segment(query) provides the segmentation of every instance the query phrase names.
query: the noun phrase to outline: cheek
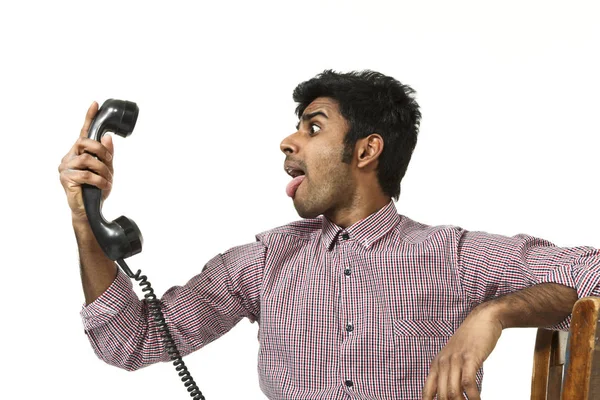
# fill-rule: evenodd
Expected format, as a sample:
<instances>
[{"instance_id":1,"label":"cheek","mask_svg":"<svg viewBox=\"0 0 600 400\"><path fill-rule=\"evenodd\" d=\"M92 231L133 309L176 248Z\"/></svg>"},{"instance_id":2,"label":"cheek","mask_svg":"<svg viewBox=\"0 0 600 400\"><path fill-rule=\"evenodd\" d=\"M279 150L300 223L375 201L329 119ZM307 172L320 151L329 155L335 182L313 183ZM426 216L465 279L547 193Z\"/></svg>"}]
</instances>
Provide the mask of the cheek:
<instances>
[{"instance_id":1,"label":"cheek","mask_svg":"<svg viewBox=\"0 0 600 400\"><path fill-rule=\"evenodd\" d=\"M339 149L327 144L323 144L316 149L311 155L310 159L311 163L307 165L314 170L315 173L326 178L328 174L336 170L341 161L341 149Z\"/></svg>"},{"instance_id":2,"label":"cheek","mask_svg":"<svg viewBox=\"0 0 600 400\"><path fill-rule=\"evenodd\" d=\"M329 152L326 154L324 153L322 158L315 159L310 173L308 178L322 189L329 188L333 189L342 186L346 186L348 182L350 172L347 164L342 163L340 155L334 152Z\"/></svg>"},{"instance_id":3,"label":"cheek","mask_svg":"<svg viewBox=\"0 0 600 400\"><path fill-rule=\"evenodd\" d=\"M323 137L316 137L304 146L305 154L305 161L308 172L308 178L309 182L319 186L323 185L325 187L337 186L339 180L346 180L346 177L348 165L341 162L344 148L343 143L339 143L335 138L327 138Z\"/></svg>"}]
</instances>

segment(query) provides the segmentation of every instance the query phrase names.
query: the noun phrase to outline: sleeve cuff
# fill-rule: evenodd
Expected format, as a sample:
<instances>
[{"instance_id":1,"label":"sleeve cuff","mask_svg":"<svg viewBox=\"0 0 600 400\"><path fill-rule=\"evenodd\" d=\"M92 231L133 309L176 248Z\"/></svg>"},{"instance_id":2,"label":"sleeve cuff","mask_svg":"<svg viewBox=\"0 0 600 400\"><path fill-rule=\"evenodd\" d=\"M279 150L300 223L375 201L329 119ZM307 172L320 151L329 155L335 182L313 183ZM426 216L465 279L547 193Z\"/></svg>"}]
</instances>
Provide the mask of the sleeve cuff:
<instances>
[{"instance_id":1,"label":"sleeve cuff","mask_svg":"<svg viewBox=\"0 0 600 400\"><path fill-rule=\"evenodd\" d=\"M596 296L600 295L598 286L600 282L600 273L598 273L597 268L593 268L587 265L583 264L558 268L553 270L541 279L540 283L555 283L570 287L576 290L578 299L590 296ZM567 318L560 323L548 328L556 330L569 330L571 318L571 314Z\"/></svg>"},{"instance_id":2,"label":"sleeve cuff","mask_svg":"<svg viewBox=\"0 0 600 400\"><path fill-rule=\"evenodd\" d=\"M84 327L86 331L96 328L106 323L113 318L129 305L140 300L133 290L131 280L118 268L117 276L108 289L92 302L87 305L83 304L80 314Z\"/></svg>"}]
</instances>

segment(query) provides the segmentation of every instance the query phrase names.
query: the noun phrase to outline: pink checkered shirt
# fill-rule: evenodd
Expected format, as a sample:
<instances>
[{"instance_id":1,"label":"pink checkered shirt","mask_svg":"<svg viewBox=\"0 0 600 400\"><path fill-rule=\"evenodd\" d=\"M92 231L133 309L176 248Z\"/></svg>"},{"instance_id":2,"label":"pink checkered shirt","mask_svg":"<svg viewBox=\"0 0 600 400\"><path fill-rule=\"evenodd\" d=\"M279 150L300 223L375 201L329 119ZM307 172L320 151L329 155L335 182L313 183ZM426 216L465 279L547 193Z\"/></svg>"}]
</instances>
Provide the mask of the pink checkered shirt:
<instances>
[{"instance_id":1,"label":"pink checkered shirt","mask_svg":"<svg viewBox=\"0 0 600 400\"><path fill-rule=\"evenodd\" d=\"M576 288L579 296L598 295L600 252L590 247L559 248L546 241L525 235L507 237L480 232L469 232L454 226L426 226L397 213L392 201L387 206L344 230L323 217L298 221L257 235L256 242L232 248L209 261L201 272L185 285L171 288L163 296L162 305L174 338L183 354L192 352L225 334L244 317L259 323L259 343L258 372L262 391L271 399L420 399L431 361L442 348L473 307L489 299L542 282L555 282ZM146 304L138 299L128 278L121 271L109 289L81 311L86 332L97 355L108 363L130 371L168 358L153 323L147 316ZM553 328L568 329L568 319ZM480 386L483 374L480 369L478 376Z\"/></svg>"}]
</instances>

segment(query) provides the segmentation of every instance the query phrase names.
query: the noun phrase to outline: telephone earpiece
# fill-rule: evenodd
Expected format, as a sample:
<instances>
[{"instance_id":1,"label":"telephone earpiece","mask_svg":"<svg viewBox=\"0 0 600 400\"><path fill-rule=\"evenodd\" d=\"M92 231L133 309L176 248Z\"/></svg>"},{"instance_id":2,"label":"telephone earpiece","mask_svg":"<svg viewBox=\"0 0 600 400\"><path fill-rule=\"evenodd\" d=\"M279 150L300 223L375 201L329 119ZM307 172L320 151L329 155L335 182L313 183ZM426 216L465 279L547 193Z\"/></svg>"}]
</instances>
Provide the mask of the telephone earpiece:
<instances>
[{"instance_id":1,"label":"telephone earpiece","mask_svg":"<svg viewBox=\"0 0 600 400\"><path fill-rule=\"evenodd\" d=\"M141 252L143 241L142 234L134 221L124 216L120 217L113 221L107 221L103 216L101 210L102 193L100 189L91 185L83 185L83 201L90 226L99 244L107 257L113 260L123 259ZM121 100L109 99L102 104L91 124L88 134L88 138L100 141L102 137L108 130L120 136L126 137L131 134L135 126L139 111L138 107L135 103Z\"/></svg>"}]
</instances>

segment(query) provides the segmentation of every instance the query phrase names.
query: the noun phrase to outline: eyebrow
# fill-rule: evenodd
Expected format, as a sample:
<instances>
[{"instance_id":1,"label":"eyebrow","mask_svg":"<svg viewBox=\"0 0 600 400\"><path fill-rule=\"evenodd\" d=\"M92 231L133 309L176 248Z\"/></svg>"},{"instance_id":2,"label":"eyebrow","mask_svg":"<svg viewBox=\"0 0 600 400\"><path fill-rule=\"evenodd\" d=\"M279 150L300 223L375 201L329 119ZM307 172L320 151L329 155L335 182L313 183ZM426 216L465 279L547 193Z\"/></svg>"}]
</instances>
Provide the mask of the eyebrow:
<instances>
[{"instance_id":1,"label":"eyebrow","mask_svg":"<svg viewBox=\"0 0 600 400\"><path fill-rule=\"evenodd\" d=\"M302 115L301 118L302 121L307 121L315 117L320 115L327 119L328 119L328 117L324 112L320 111L316 111L316 112L305 114ZM297 125L296 124L296 129L299 129L300 123L299 121Z\"/></svg>"}]
</instances>

